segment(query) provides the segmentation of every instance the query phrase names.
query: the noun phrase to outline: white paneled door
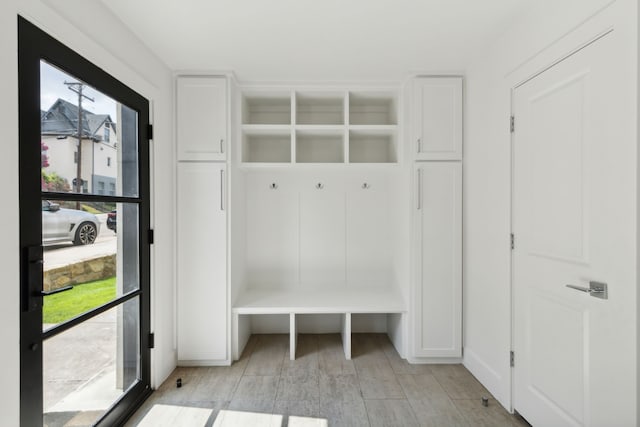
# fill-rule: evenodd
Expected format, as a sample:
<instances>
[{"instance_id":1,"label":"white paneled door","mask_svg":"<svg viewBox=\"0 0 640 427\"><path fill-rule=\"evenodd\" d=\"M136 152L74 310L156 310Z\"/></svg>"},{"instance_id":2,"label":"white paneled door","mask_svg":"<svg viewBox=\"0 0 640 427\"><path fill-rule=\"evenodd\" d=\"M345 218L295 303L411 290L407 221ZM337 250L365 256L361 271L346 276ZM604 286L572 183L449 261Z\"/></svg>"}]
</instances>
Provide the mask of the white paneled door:
<instances>
[{"instance_id":1,"label":"white paneled door","mask_svg":"<svg viewBox=\"0 0 640 427\"><path fill-rule=\"evenodd\" d=\"M513 258L514 324L514 408L535 426L636 426L636 275L635 271L636 211L636 146L632 120L624 119L633 99L630 89L615 81L620 69L614 33L610 33L570 56L514 90L513 105L515 128L513 140L513 231L516 239ZM597 291L602 282L608 286L608 295Z\"/></svg>"}]
</instances>

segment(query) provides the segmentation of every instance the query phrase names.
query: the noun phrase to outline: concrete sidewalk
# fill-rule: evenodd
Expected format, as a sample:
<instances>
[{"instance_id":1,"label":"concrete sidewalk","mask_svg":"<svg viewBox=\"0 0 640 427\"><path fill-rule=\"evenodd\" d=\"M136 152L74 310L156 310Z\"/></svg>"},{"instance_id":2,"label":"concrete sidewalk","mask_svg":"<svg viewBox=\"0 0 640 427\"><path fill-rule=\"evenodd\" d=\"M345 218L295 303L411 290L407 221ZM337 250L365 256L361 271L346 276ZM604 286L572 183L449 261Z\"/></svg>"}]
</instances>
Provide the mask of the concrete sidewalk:
<instances>
[{"instance_id":1,"label":"concrete sidewalk","mask_svg":"<svg viewBox=\"0 0 640 427\"><path fill-rule=\"evenodd\" d=\"M90 417L94 420L113 404L116 399L122 394L122 390L116 388L116 364L117 352L116 309L112 309L87 321L44 342L43 346L44 400L45 424L49 426L63 426L80 414L84 418ZM87 425L93 424L88 420Z\"/></svg>"}]
</instances>

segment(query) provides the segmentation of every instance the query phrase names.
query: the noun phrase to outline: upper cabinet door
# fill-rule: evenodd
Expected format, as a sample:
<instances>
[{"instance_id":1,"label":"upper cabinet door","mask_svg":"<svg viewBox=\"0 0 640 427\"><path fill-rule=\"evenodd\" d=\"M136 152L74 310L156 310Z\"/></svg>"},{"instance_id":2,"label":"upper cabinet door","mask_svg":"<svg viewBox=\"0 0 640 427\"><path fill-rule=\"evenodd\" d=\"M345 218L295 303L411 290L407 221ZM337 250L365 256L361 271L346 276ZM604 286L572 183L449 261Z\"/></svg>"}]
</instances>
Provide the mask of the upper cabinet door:
<instances>
[{"instance_id":1,"label":"upper cabinet door","mask_svg":"<svg viewBox=\"0 0 640 427\"><path fill-rule=\"evenodd\" d=\"M225 160L227 149L228 121L227 78L223 76L182 76L177 78L177 134L178 160Z\"/></svg>"},{"instance_id":2,"label":"upper cabinet door","mask_svg":"<svg viewBox=\"0 0 640 427\"><path fill-rule=\"evenodd\" d=\"M462 116L463 112L462 77L422 77L414 79L413 94L414 100L413 133L412 148L417 160L462 160Z\"/></svg>"}]
</instances>

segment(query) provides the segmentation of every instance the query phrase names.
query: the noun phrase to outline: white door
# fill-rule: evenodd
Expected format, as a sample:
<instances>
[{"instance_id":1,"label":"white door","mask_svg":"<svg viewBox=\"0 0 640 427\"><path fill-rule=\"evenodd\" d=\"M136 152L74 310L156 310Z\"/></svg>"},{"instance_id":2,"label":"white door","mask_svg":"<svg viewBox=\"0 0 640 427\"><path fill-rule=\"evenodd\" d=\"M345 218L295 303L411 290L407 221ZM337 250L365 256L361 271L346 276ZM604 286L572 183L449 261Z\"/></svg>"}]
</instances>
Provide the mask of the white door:
<instances>
[{"instance_id":1,"label":"white door","mask_svg":"<svg viewBox=\"0 0 640 427\"><path fill-rule=\"evenodd\" d=\"M228 360L227 343L227 277L226 188L226 171L224 163L210 163L180 162L177 171L177 314L178 360L183 363L188 362L195 364L223 363Z\"/></svg>"},{"instance_id":2,"label":"white door","mask_svg":"<svg viewBox=\"0 0 640 427\"><path fill-rule=\"evenodd\" d=\"M633 107L634 95L615 79L619 68L614 37L612 33L581 50L514 90L513 105L515 124L513 143L513 229L515 236L513 259L514 323L514 408L534 426L636 426L636 275L635 271L636 211L636 145L633 119L624 113ZM590 281L608 284L608 298L604 299L566 286L590 287Z\"/></svg>"}]
</instances>

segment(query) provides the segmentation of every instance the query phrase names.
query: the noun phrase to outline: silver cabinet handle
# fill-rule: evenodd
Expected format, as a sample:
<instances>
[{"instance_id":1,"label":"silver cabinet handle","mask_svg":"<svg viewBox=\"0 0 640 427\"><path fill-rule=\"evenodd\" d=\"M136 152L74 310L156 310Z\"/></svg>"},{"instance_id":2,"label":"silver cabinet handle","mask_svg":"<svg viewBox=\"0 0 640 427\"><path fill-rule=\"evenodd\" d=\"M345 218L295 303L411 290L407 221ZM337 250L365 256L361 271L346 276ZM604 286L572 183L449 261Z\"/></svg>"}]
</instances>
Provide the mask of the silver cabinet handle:
<instances>
[{"instance_id":1,"label":"silver cabinet handle","mask_svg":"<svg viewBox=\"0 0 640 427\"><path fill-rule=\"evenodd\" d=\"M583 292L590 294L590 296L602 299L608 299L608 284L594 281L589 281L589 288L574 285L570 284L567 284L566 287Z\"/></svg>"},{"instance_id":2,"label":"silver cabinet handle","mask_svg":"<svg viewBox=\"0 0 640 427\"><path fill-rule=\"evenodd\" d=\"M224 152L224 139L220 139L220 153L223 154Z\"/></svg>"},{"instance_id":3,"label":"silver cabinet handle","mask_svg":"<svg viewBox=\"0 0 640 427\"><path fill-rule=\"evenodd\" d=\"M422 169L418 167L417 172L417 208L419 211L422 207Z\"/></svg>"},{"instance_id":4,"label":"silver cabinet handle","mask_svg":"<svg viewBox=\"0 0 640 427\"><path fill-rule=\"evenodd\" d=\"M317 183L315 187L317 188L315 189L322 189L324 188L324 184L320 183Z\"/></svg>"},{"instance_id":5,"label":"silver cabinet handle","mask_svg":"<svg viewBox=\"0 0 640 427\"><path fill-rule=\"evenodd\" d=\"M417 141L417 153L421 153L422 149L421 151L421 138L418 138Z\"/></svg>"},{"instance_id":6,"label":"silver cabinet handle","mask_svg":"<svg viewBox=\"0 0 640 427\"><path fill-rule=\"evenodd\" d=\"M223 211L225 210L225 203L224 205L225 197L225 180L224 169L220 169L220 187L221 185L220 192L220 210Z\"/></svg>"}]
</instances>

